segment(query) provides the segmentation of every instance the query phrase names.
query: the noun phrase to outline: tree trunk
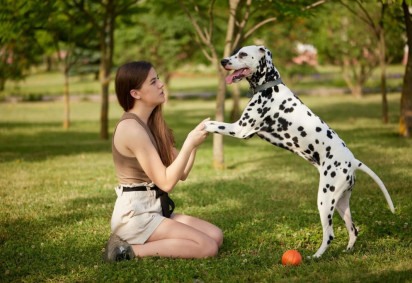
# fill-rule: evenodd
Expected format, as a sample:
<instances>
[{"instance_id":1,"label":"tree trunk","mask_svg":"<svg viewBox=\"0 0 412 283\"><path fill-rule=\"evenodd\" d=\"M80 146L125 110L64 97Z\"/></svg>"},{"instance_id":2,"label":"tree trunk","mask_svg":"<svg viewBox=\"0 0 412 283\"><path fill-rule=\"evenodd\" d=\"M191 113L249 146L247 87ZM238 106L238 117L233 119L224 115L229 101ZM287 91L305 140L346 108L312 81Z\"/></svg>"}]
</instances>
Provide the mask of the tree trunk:
<instances>
[{"instance_id":1,"label":"tree trunk","mask_svg":"<svg viewBox=\"0 0 412 283\"><path fill-rule=\"evenodd\" d=\"M225 74L220 68L219 64L215 64L219 75L218 81L218 85L216 101L215 118L216 121L224 121L225 107L225 99L226 89ZM224 169L225 166L224 161L224 150L223 135L217 134L213 134L213 165L215 169Z\"/></svg>"},{"instance_id":2,"label":"tree trunk","mask_svg":"<svg viewBox=\"0 0 412 283\"><path fill-rule=\"evenodd\" d=\"M170 95L169 91L169 87L172 75L172 73L168 71L164 70L164 90L166 101L167 102L168 100Z\"/></svg>"},{"instance_id":3,"label":"tree trunk","mask_svg":"<svg viewBox=\"0 0 412 283\"><path fill-rule=\"evenodd\" d=\"M405 25L406 26L407 42L409 49L407 60L406 68L404 76L402 92L401 97L400 122L400 126L399 130L401 136L406 137L411 137L412 131L412 51L412 27L411 14L405 0L403 0L402 5L404 13Z\"/></svg>"},{"instance_id":4,"label":"tree trunk","mask_svg":"<svg viewBox=\"0 0 412 283\"><path fill-rule=\"evenodd\" d=\"M356 98L359 99L363 97L362 85L358 84L360 83L355 82L355 83L351 88L352 95Z\"/></svg>"},{"instance_id":5,"label":"tree trunk","mask_svg":"<svg viewBox=\"0 0 412 283\"><path fill-rule=\"evenodd\" d=\"M387 5L382 3L381 16L379 23L378 37L379 43L379 61L381 73L381 83L382 105L382 120L384 124L387 124L389 120L388 107L387 95L386 72L386 48L385 37L384 22L383 22L386 9Z\"/></svg>"},{"instance_id":6,"label":"tree trunk","mask_svg":"<svg viewBox=\"0 0 412 283\"><path fill-rule=\"evenodd\" d=\"M100 75L101 89L101 107L100 120L101 124L100 131L100 137L105 140L109 138L108 129L108 122L109 100L109 94L110 74L112 65L112 61L114 48L114 41L115 17L114 0L109 0L106 7L106 17L103 24L102 28L100 41L101 47L101 59L99 75Z\"/></svg>"},{"instance_id":7,"label":"tree trunk","mask_svg":"<svg viewBox=\"0 0 412 283\"><path fill-rule=\"evenodd\" d=\"M362 86L359 82L359 76L357 73L357 68L359 64L351 64L350 58L344 57L342 59L342 74L343 78L351 92L352 96L356 98L361 98L362 96Z\"/></svg>"},{"instance_id":8,"label":"tree trunk","mask_svg":"<svg viewBox=\"0 0 412 283\"><path fill-rule=\"evenodd\" d=\"M46 72L48 72L52 71L52 60L51 56L46 56Z\"/></svg>"},{"instance_id":9,"label":"tree trunk","mask_svg":"<svg viewBox=\"0 0 412 283\"><path fill-rule=\"evenodd\" d=\"M240 118L241 114L240 107L240 89L239 84L232 84L232 88L233 92L232 96L233 102L230 118L231 122L235 122L236 121Z\"/></svg>"},{"instance_id":10,"label":"tree trunk","mask_svg":"<svg viewBox=\"0 0 412 283\"><path fill-rule=\"evenodd\" d=\"M385 44L384 37L382 33L381 37L380 42L380 53L379 57L381 74L381 84L382 104L382 120L384 124L387 124L389 120L387 95L386 72Z\"/></svg>"},{"instance_id":11,"label":"tree trunk","mask_svg":"<svg viewBox=\"0 0 412 283\"><path fill-rule=\"evenodd\" d=\"M3 91L5 87L5 79L0 77L0 91Z\"/></svg>"},{"instance_id":12,"label":"tree trunk","mask_svg":"<svg viewBox=\"0 0 412 283\"><path fill-rule=\"evenodd\" d=\"M104 82L101 85L101 105L100 120L101 124L100 131L100 137L105 140L107 140L109 136L108 135L108 120L109 100L109 93L108 88L109 90L109 84Z\"/></svg>"},{"instance_id":13,"label":"tree trunk","mask_svg":"<svg viewBox=\"0 0 412 283\"><path fill-rule=\"evenodd\" d=\"M237 10L239 5L240 0L229 0L230 12L228 23L228 29L226 35L226 43L224 53L224 57L227 57L233 50L235 46L233 41L234 37L235 23ZM240 93L238 84L233 84L232 87L233 92L232 95L232 99L233 103L230 118L232 122L236 121L240 116L239 111L240 113L239 106L239 99Z\"/></svg>"},{"instance_id":14,"label":"tree trunk","mask_svg":"<svg viewBox=\"0 0 412 283\"><path fill-rule=\"evenodd\" d=\"M362 85L358 84L358 82L357 81L352 79L349 74L349 70L347 70L344 66L343 74L344 82L345 80L346 84L350 90L353 97L354 96L356 98L362 98L363 93L362 92Z\"/></svg>"},{"instance_id":15,"label":"tree trunk","mask_svg":"<svg viewBox=\"0 0 412 283\"><path fill-rule=\"evenodd\" d=\"M107 63L107 56L108 48L104 42L102 48L101 62L99 70L99 74L101 86L101 100L100 123L100 138L104 139L108 139L108 115L109 105L108 101L109 95L109 75L111 75L107 73L108 68Z\"/></svg>"},{"instance_id":16,"label":"tree trunk","mask_svg":"<svg viewBox=\"0 0 412 283\"><path fill-rule=\"evenodd\" d=\"M70 125L70 102L69 83L69 70L66 66L65 68L64 75L64 109L63 128L65 129L69 129Z\"/></svg>"}]
</instances>

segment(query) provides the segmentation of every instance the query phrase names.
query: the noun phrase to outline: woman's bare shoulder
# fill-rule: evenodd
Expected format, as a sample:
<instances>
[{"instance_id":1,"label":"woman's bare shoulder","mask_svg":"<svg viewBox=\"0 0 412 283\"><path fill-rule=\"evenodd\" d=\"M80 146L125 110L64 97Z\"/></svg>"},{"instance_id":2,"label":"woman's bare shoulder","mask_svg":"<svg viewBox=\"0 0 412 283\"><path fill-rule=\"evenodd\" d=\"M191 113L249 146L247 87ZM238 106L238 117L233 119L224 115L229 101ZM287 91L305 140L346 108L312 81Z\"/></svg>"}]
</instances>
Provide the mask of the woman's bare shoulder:
<instances>
[{"instance_id":1,"label":"woman's bare shoulder","mask_svg":"<svg viewBox=\"0 0 412 283\"><path fill-rule=\"evenodd\" d=\"M118 125L117 124L116 134L124 135L128 136L129 135L141 134L142 132L146 133L146 131L140 123L133 119L127 119L120 121Z\"/></svg>"},{"instance_id":2,"label":"woman's bare shoulder","mask_svg":"<svg viewBox=\"0 0 412 283\"><path fill-rule=\"evenodd\" d=\"M117 148L126 148L132 151L136 150L136 148L151 144L150 139L146 131L141 124L139 124L136 120L132 119L125 119L118 124L114 137L114 142Z\"/></svg>"}]
</instances>

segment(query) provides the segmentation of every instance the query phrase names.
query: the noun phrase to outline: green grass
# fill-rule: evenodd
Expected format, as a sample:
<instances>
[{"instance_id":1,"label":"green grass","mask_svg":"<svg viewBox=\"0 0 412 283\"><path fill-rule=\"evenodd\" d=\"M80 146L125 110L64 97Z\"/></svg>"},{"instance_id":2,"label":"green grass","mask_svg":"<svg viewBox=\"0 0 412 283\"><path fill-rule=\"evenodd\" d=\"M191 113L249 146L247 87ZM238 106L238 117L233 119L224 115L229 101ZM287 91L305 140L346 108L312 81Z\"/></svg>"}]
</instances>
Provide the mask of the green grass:
<instances>
[{"instance_id":1,"label":"green grass","mask_svg":"<svg viewBox=\"0 0 412 283\"><path fill-rule=\"evenodd\" d=\"M23 80L15 82L10 80L6 82L5 90L1 94L1 96L5 97L10 95L29 99L29 97L53 96L62 95L64 91L64 75L60 72L36 72ZM94 75L90 74L88 75L74 76L70 77L70 93L73 95L79 95L98 94L100 89L99 81L94 78ZM113 93L114 89L113 84L111 84L111 90Z\"/></svg>"},{"instance_id":2,"label":"green grass","mask_svg":"<svg viewBox=\"0 0 412 283\"><path fill-rule=\"evenodd\" d=\"M319 97L302 97L303 101L339 133L356 156L376 172L386 184L396 207L396 214L391 213L380 190L370 177L359 171L351 203L354 221L361 230L353 252L342 252L347 245L347 234L341 219L335 214L335 240L319 261L306 259L316 251L321 241L321 228L316 205L318 174L315 168L297 156L257 139L239 140L225 137L225 171L212 170L212 136L199 149L196 162L189 179L177 186L172 196L177 206L177 212L191 214L210 221L223 229L225 236L224 244L217 258L198 260L185 260L161 258L149 258L115 264L102 263L101 251L110 234L109 223L115 199L114 187L116 183L109 142L98 139L100 103L89 101L72 102L72 128L66 132L61 126L63 105L57 102L19 103L0 104L0 282L195 282L296 282L412 282L412 225L411 180L412 141L399 138L397 132L399 113L399 94L391 94L389 98L391 119L388 125L380 124L380 97L372 94L359 101L347 96ZM213 116L214 101L172 101L166 105L165 112L170 125L174 130L178 144L182 143L187 133L204 117ZM286 249L298 249L305 258L299 267L285 267L280 264L281 256ZM111 132L121 113L120 107L112 103L110 110L110 126Z\"/></svg>"}]
</instances>

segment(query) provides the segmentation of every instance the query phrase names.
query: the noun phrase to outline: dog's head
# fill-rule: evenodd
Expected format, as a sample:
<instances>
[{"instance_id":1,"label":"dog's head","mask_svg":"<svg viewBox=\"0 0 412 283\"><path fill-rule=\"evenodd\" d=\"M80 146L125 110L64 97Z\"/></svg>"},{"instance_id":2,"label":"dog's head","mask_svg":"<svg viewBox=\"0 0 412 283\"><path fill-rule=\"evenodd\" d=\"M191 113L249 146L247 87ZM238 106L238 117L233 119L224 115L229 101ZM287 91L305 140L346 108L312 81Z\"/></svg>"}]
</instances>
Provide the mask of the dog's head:
<instances>
[{"instance_id":1,"label":"dog's head","mask_svg":"<svg viewBox=\"0 0 412 283\"><path fill-rule=\"evenodd\" d=\"M234 82L238 82L245 78L248 80L252 87L266 83L266 82L280 78L279 73L273 65L272 60L272 54L269 49L262 46L253 45L244 47L236 51L231 56L221 60L221 64L225 69L231 71L231 70L235 71L226 77L226 83L230 84Z\"/></svg>"}]
</instances>

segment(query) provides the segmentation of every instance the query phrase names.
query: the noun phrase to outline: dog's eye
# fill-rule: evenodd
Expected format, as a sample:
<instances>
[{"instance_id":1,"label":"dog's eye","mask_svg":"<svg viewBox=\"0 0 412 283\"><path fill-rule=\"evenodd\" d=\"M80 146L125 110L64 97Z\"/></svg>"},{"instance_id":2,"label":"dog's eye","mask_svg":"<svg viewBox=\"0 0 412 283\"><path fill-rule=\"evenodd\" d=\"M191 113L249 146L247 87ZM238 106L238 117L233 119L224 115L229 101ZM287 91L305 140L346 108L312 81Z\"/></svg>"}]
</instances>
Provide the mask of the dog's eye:
<instances>
[{"instance_id":1,"label":"dog's eye","mask_svg":"<svg viewBox=\"0 0 412 283\"><path fill-rule=\"evenodd\" d=\"M243 52L240 52L239 54L239 58L241 58L241 59L245 57L247 57L247 53Z\"/></svg>"}]
</instances>

